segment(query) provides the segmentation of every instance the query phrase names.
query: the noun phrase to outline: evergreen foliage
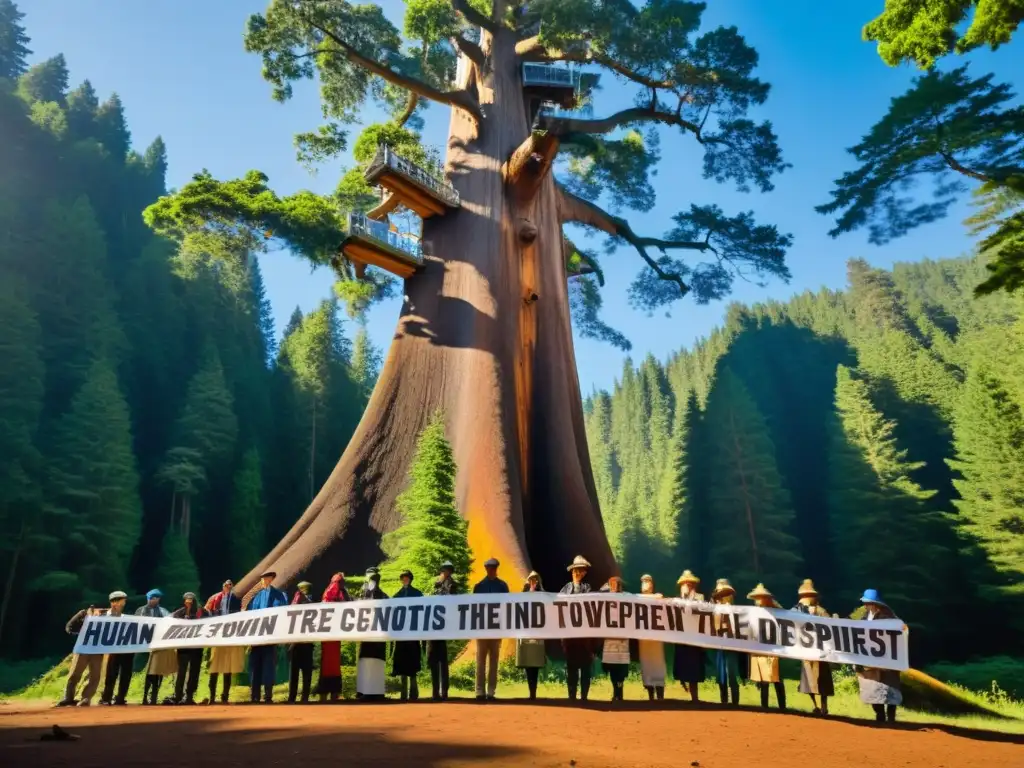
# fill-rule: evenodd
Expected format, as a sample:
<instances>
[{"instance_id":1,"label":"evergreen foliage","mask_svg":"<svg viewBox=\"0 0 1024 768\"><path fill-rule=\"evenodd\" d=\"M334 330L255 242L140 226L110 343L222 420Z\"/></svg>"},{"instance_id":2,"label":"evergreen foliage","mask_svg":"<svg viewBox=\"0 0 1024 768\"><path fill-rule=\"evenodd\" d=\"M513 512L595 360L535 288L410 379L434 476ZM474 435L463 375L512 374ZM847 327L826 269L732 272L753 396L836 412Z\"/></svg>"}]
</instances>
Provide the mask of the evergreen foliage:
<instances>
[{"instance_id":1,"label":"evergreen foliage","mask_svg":"<svg viewBox=\"0 0 1024 768\"><path fill-rule=\"evenodd\" d=\"M27 70L26 57L33 52L26 47L29 40L24 28L20 22L25 17L12 0L0 0L0 77L12 80L17 78Z\"/></svg>"},{"instance_id":2,"label":"evergreen foliage","mask_svg":"<svg viewBox=\"0 0 1024 768\"><path fill-rule=\"evenodd\" d=\"M170 610L183 603L183 596L186 591L196 592L200 587L199 573L185 538L180 532L169 530L163 538L156 567L151 580L165 595L165 606Z\"/></svg>"},{"instance_id":3,"label":"evergreen foliage","mask_svg":"<svg viewBox=\"0 0 1024 768\"><path fill-rule=\"evenodd\" d=\"M266 544L264 525L266 518L266 512L264 504L260 458L256 450L251 447L243 456L234 478L231 506L226 524L231 536L231 544L226 553L225 572L231 574L243 574L263 557Z\"/></svg>"}]
</instances>

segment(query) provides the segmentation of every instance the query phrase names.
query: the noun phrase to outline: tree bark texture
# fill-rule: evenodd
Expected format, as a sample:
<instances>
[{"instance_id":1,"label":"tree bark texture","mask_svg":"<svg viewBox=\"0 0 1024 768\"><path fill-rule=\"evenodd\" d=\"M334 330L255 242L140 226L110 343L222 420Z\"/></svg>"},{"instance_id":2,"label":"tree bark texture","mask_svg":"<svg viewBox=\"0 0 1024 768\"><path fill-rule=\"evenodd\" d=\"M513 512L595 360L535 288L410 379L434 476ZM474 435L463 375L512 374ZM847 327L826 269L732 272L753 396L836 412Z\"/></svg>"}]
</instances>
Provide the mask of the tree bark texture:
<instances>
[{"instance_id":1,"label":"tree bark texture","mask_svg":"<svg viewBox=\"0 0 1024 768\"><path fill-rule=\"evenodd\" d=\"M307 510L289 532L235 588L243 595L265 570L276 570L280 584L293 584L299 577L325 584L334 571L358 572L381 561L380 536L400 524L394 501L405 486L418 435L436 410L442 408L457 467L456 502L467 521L474 560L471 582L483 576L482 562L493 556L501 561L500 573L514 591L530 569L537 569L549 584L559 584L573 555L584 554L593 564L591 580L599 584L617 570L601 521L585 436L582 406L572 340L561 228L552 176L506 184L502 166L531 134L513 33L500 28L494 35L484 31L480 45L488 56L483 68L467 61L464 77L476 88L484 117L478 126L464 110L452 109L446 167L461 197L461 208L424 221L425 268L406 281L401 316L382 371L364 415L340 461Z\"/></svg>"}]
</instances>

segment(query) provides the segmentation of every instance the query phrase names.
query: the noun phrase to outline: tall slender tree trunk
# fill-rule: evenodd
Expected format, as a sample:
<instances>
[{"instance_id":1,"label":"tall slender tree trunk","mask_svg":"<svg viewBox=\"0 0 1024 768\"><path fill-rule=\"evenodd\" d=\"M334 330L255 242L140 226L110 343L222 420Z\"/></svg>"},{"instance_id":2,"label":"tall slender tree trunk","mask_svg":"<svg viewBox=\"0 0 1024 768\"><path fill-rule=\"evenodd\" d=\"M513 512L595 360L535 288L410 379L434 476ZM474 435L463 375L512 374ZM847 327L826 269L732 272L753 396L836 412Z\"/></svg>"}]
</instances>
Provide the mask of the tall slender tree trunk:
<instances>
[{"instance_id":1,"label":"tall slender tree trunk","mask_svg":"<svg viewBox=\"0 0 1024 768\"><path fill-rule=\"evenodd\" d=\"M393 502L407 484L407 473L418 435L434 411L442 408L457 464L457 504L469 523L469 538L475 562L471 580L482 575L482 561L497 556L506 580L522 578L534 567L552 585L565 577L565 567L575 554L584 554L593 564L591 579L599 583L617 570L600 517L588 453L572 340L561 231L554 184L549 174L531 194L519 194L503 178L502 165L531 132L512 33L504 30L493 37L484 31L481 45L492 54L486 72L468 65L466 76L474 79L485 115L479 129L463 111L452 110L447 148L447 169L461 197L461 208L424 222L425 268L405 282L405 298L392 344L365 413L339 463L304 514L280 542L236 587L243 594L266 569L274 569L282 583L293 583L299 576L323 582L336 570L357 570L380 561L379 536L399 523Z\"/></svg>"},{"instance_id":2,"label":"tall slender tree trunk","mask_svg":"<svg viewBox=\"0 0 1024 768\"><path fill-rule=\"evenodd\" d=\"M6 618L13 593L13 589L20 558L27 536L27 522L23 519L16 548L12 555L4 588L2 600L0 604L0 641L2 641L6 622Z\"/></svg>"},{"instance_id":3,"label":"tall slender tree trunk","mask_svg":"<svg viewBox=\"0 0 1024 768\"><path fill-rule=\"evenodd\" d=\"M309 461L309 497L311 501L315 498L315 474L314 469L315 465L316 445L317 400L315 393L312 399L312 414L311 437L311 443Z\"/></svg>"}]
</instances>

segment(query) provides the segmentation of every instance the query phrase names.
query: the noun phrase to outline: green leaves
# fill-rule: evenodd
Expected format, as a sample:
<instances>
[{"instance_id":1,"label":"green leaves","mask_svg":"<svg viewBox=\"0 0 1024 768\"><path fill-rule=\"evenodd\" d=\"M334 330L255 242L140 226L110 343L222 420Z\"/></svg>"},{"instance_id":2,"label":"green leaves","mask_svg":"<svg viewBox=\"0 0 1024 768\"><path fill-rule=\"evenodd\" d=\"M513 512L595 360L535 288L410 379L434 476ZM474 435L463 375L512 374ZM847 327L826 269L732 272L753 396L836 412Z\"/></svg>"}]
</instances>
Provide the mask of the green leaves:
<instances>
[{"instance_id":1,"label":"green leaves","mask_svg":"<svg viewBox=\"0 0 1024 768\"><path fill-rule=\"evenodd\" d=\"M574 330L580 337L606 342L617 348L628 352L632 346L629 340L620 332L609 326L599 318L599 313L602 305L602 301L597 278L590 275L579 275L570 279L568 284L569 306Z\"/></svg>"},{"instance_id":2,"label":"green leaves","mask_svg":"<svg viewBox=\"0 0 1024 768\"><path fill-rule=\"evenodd\" d=\"M345 151L347 147L347 135L336 121L319 127L316 132L299 133L293 138L299 161L309 168L333 158Z\"/></svg>"},{"instance_id":3,"label":"green leaves","mask_svg":"<svg viewBox=\"0 0 1024 768\"><path fill-rule=\"evenodd\" d=\"M654 206L655 194L648 177L656 172L656 165L659 160L657 134L653 130L648 133L646 143L643 135L638 130L631 130L620 140L576 133L563 142L570 175L566 182L567 188L585 200L595 201L606 191L611 198L614 210L624 207L640 211L648 211Z\"/></svg>"}]
</instances>

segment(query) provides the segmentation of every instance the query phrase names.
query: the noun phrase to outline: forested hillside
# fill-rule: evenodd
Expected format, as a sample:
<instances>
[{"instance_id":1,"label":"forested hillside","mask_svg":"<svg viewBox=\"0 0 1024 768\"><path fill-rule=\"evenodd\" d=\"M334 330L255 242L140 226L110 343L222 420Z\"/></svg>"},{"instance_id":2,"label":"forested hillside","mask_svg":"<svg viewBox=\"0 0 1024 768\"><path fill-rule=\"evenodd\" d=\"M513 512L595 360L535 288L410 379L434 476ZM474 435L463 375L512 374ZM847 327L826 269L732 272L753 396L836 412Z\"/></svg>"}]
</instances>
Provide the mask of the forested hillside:
<instances>
[{"instance_id":1,"label":"forested hillside","mask_svg":"<svg viewBox=\"0 0 1024 768\"><path fill-rule=\"evenodd\" d=\"M1024 301L1003 294L975 300L971 291L987 274L978 258L898 264L892 272L873 269L860 260L849 263L847 291L800 294L789 302L730 308L724 329L663 365L650 357L637 368L629 361L612 393L596 392L587 401L588 438L605 524L629 584L636 588L641 572L652 571L661 589L672 591L681 567L690 567L708 583L725 576L745 591L762 579L787 606L795 603L798 580L813 577L830 611L849 614L865 587L878 587L908 623L917 660L1019 650L1021 576L1024 558Z\"/></svg>"},{"instance_id":2,"label":"forested hillside","mask_svg":"<svg viewBox=\"0 0 1024 768\"><path fill-rule=\"evenodd\" d=\"M85 81L70 89L67 65L61 54L29 68L24 64L31 45L12 13L12 4L0 2L3 50L0 60L0 411L0 652L15 657L67 651L62 626L73 611L120 588L135 596L158 582L173 605L184 589L216 590L224 578L239 578L282 536L329 474L362 413L380 361L361 330L350 339L332 299L305 317L297 310L278 349L257 261L242 251L213 261L199 240L176 244L153 236L140 212L165 192L166 148L158 137L146 148L134 147L119 96L102 97Z\"/></svg>"}]
</instances>

